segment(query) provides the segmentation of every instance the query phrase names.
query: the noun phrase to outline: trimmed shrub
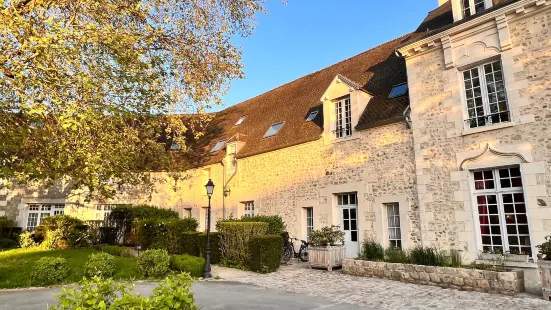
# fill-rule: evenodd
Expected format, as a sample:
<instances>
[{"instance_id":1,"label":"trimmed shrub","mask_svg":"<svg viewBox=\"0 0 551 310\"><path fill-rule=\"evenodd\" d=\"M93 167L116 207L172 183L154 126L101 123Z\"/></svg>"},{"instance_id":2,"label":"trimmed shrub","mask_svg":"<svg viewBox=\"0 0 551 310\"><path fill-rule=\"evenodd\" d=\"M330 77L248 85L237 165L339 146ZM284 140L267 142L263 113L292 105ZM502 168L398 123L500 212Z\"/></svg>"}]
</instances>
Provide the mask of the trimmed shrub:
<instances>
[{"instance_id":1,"label":"trimmed shrub","mask_svg":"<svg viewBox=\"0 0 551 310\"><path fill-rule=\"evenodd\" d=\"M102 252L107 253L114 256L128 257L132 257L133 255L130 249L126 247L111 245L102 244L102 245L95 246L96 249Z\"/></svg>"},{"instance_id":2,"label":"trimmed shrub","mask_svg":"<svg viewBox=\"0 0 551 310\"><path fill-rule=\"evenodd\" d=\"M285 224L282 218L278 214L273 216L262 216L246 217L244 216L240 219L231 219L219 220L216 225L217 229L220 222L263 222L268 224L267 234L273 234L280 235L285 232L286 228Z\"/></svg>"},{"instance_id":3,"label":"trimmed shrub","mask_svg":"<svg viewBox=\"0 0 551 310\"><path fill-rule=\"evenodd\" d=\"M18 242L12 239L11 239L4 238L0 239L0 249L7 249L16 248L19 246Z\"/></svg>"},{"instance_id":4,"label":"trimmed shrub","mask_svg":"<svg viewBox=\"0 0 551 310\"><path fill-rule=\"evenodd\" d=\"M26 231L20 235L19 238L19 244L21 248L30 248L37 247L38 245L38 243L36 243L31 232L27 231Z\"/></svg>"},{"instance_id":5,"label":"trimmed shrub","mask_svg":"<svg viewBox=\"0 0 551 310\"><path fill-rule=\"evenodd\" d=\"M220 235L220 244L221 258L223 263L230 266L245 267L248 265L249 254L248 251L248 243L251 238L258 235L266 234L268 224L260 222L221 222L218 224L218 228Z\"/></svg>"},{"instance_id":6,"label":"trimmed shrub","mask_svg":"<svg viewBox=\"0 0 551 310\"><path fill-rule=\"evenodd\" d=\"M167 250L148 250L139 256L138 261L138 272L145 277L152 278L159 278L165 275L169 271L170 259Z\"/></svg>"},{"instance_id":7,"label":"trimmed shrub","mask_svg":"<svg viewBox=\"0 0 551 310\"><path fill-rule=\"evenodd\" d=\"M384 253L384 249L383 247L377 240L373 239L367 239L362 242L360 257L360 258L364 260L375 261L384 261L385 257Z\"/></svg>"},{"instance_id":8,"label":"trimmed shrub","mask_svg":"<svg viewBox=\"0 0 551 310\"><path fill-rule=\"evenodd\" d=\"M112 277L116 270L116 265L114 256L107 253L92 253L89 258L85 265L85 270L84 272L85 276L92 277L96 276L105 277Z\"/></svg>"},{"instance_id":9,"label":"trimmed shrub","mask_svg":"<svg viewBox=\"0 0 551 310\"><path fill-rule=\"evenodd\" d=\"M399 248L394 247L390 247L385 250L385 261L391 263L407 263L408 259L406 251Z\"/></svg>"},{"instance_id":10,"label":"trimmed shrub","mask_svg":"<svg viewBox=\"0 0 551 310\"><path fill-rule=\"evenodd\" d=\"M92 243L88 234L84 231L78 230L79 229L74 229L70 231L67 237L67 241L68 247L72 249L77 248L84 248L88 247L93 244Z\"/></svg>"},{"instance_id":11,"label":"trimmed shrub","mask_svg":"<svg viewBox=\"0 0 551 310\"><path fill-rule=\"evenodd\" d=\"M22 233L22 228L20 227L10 226L6 226L4 227L0 227L0 238L8 238L14 240L18 240L19 235Z\"/></svg>"},{"instance_id":12,"label":"trimmed shrub","mask_svg":"<svg viewBox=\"0 0 551 310\"><path fill-rule=\"evenodd\" d=\"M136 223L136 241L146 248L161 249L166 249L171 254L178 254L183 253L182 234L185 232L195 231L198 226L197 220L190 218L186 218L184 219L148 219L142 220Z\"/></svg>"},{"instance_id":13,"label":"trimmed shrub","mask_svg":"<svg viewBox=\"0 0 551 310\"><path fill-rule=\"evenodd\" d=\"M201 232L185 232L180 236L181 242L181 252L182 254L186 254L194 256L199 256L200 252L199 251L199 240L198 236ZM216 244L218 247L218 242Z\"/></svg>"},{"instance_id":14,"label":"trimmed shrub","mask_svg":"<svg viewBox=\"0 0 551 310\"><path fill-rule=\"evenodd\" d=\"M65 238L72 229L75 229L75 227L84 225L82 220L63 214L58 215L49 216L41 220L41 225L49 228L46 230L60 230Z\"/></svg>"},{"instance_id":15,"label":"trimmed shrub","mask_svg":"<svg viewBox=\"0 0 551 310\"><path fill-rule=\"evenodd\" d=\"M280 266L283 253L282 246L283 239L282 239L281 235L259 235L251 237L248 244L250 256L248 262L248 266L250 270L261 273L268 273L276 271Z\"/></svg>"},{"instance_id":16,"label":"trimmed shrub","mask_svg":"<svg viewBox=\"0 0 551 310\"><path fill-rule=\"evenodd\" d=\"M99 231L100 237L99 235L100 243L103 244L108 244L113 245L118 244L117 240L117 228L113 227L101 227L100 226Z\"/></svg>"},{"instance_id":17,"label":"trimmed shrub","mask_svg":"<svg viewBox=\"0 0 551 310\"><path fill-rule=\"evenodd\" d=\"M172 270L183 272L188 272L191 276L198 277L202 277L205 265L205 259L189 255L173 255L170 259L170 266Z\"/></svg>"},{"instance_id":18,"label":"trimmed shrub","mask_svg":"<svg viewBox=\"0 0 551 310\"><path fill-rule=\"evenodd\" d=\"M221 236L219 232L210 232L211 254L211 264L219 264L221 261L221 253L220 246ZM207 233L199 233L197 236L197 241L199 252L200 257L205 258L206 256L206 251Z\"/></svg>"},{"instance_id":19,"label":"trimmed shrub","mask_svg":"<svg viewBox=\"0 0 551 310\"><path fill-rule=\"evenodd\" d=\"M65 240L63 240L63 233L61 229L57 229L55 230L51 230L47 231L44 240L41 244L40 246L45 249L53 250L54 249L66 248L67 244Z\"/></svg>"},{"instance_id":20,"label":"trimmed shrub","mask_svg":"<svg viewBox=\"0 0 551 310\"><path fill-rule=\"evenodd\" d=\"M41 284L51 284L58 283L66 279L68 274L69 270L66 259L59 257L43 257L35 263L31 276L33 280Z\"/></svg>"},{"instance_id":21,"label":"trimmed shrub","mask_svg":"<svg viewBox=\"0 0 551 310\"><path fill-rule=\"evenodd\" d=\"M8 216L0 216L0 228L7 227L11 227L15 226L15 222L7 217Z\"/></svg>"}]
</instances>

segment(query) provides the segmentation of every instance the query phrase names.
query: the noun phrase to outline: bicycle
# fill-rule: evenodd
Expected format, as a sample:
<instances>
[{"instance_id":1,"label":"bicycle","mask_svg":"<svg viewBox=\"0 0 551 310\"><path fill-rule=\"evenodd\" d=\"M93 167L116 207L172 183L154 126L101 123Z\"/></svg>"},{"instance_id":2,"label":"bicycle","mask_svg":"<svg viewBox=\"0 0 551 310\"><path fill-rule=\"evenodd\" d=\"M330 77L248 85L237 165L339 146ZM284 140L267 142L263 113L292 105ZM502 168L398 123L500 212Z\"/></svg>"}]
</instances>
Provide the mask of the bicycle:
<instances>
[{"instance_id":1,"label":"bicycle","mask_svg":"<svg viewBox=\"0 0 551 310\"><path fill-rule=\"evenodd\" d=\"M307 251L309 243L303 240L300 240L296 238L289 238L285 240L283 247L283 254L282 263L285 264L289 262L292 257L296 258L303 262L308 262L309 258L308 257L308 251ZM301 241L301 245L299 251L297 252L294 247L293 240Z\"/></svg>"}]
</instances>

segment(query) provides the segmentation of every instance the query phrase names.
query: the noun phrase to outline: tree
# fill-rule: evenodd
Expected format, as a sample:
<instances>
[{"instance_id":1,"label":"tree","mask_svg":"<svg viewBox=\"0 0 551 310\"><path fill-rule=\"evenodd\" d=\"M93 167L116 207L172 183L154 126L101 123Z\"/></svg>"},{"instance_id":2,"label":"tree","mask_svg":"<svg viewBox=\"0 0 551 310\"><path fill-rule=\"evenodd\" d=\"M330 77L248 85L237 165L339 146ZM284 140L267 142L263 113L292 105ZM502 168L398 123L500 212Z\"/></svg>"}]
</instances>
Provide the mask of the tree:
<instances>
[{"instance_id":1,"label":"tree","mask_svg":"<svg viewBox=\"0 0 551 310\"><path fill-rule=\"evenodd\" d=\"M113 184L143 184L148 178L147 172L154 170L175 170L175 163L183 164L166 151L175 141L183 152L189 149L190 140L200 136L208 117L204 110L220 103L230 80L242 77L241 50L230 43L233 35L249 36L255 25L254 14L263 10L263 0L0 0L0 178L20 182L39 181L48 183L65 178L71 179L75 187L86 187L105 196L113 192ZM194 114L194 119L175 116Z\"/></svg>"}]
</instances>

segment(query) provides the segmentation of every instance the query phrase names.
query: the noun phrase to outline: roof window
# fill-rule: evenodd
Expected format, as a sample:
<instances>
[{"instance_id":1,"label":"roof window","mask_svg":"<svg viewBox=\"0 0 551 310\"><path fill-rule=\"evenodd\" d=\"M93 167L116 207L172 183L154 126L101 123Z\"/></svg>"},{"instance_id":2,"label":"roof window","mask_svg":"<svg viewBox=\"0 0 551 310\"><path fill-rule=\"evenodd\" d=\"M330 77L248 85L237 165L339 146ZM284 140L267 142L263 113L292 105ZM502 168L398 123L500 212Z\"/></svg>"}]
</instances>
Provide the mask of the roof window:
<instances>
[{"instance_id":1,"label":"roof window","mask_svg":"<svg viewBox=\"0 0 551 310\"><path fill-rule=\"evenodd\" d=\"M314 111L310 113L306 120L307 121L313 121L317 116L319 112L320 111Z\"/></svg>"},{"instance_id":2,"label":"roof window","mask_svg":"<svg viewBox=\"0 0 551 310\"><path fill-rule=\"evenodd\" d=\"M406 95L408 91L408 84L406 83L402 83L404 84L400 84L393 87L391 92L389 96L390 99L395 98Z\"/></svg>"},{"instance_id":3,"label":"roof window","mask_svg":"<svg viewBox=\"0 0 551 310\"><path fill-rule=\"evenodd\" d=\"M267 132L265 133L264 138L275 136L279 131L282 127L284 123L285 122L281 122L271 125Z\"/></svg>"},{"instance_id":4,"label":"roof window","mask_svg":"<svg viewBox=\"0 0 551 310\"><path fill-rule=\"evenodd\" d=\"M175 142L174 141L171 145L170 150L180 150L181 148L179 144Z\"/></svg>"},{"instance_id":5,"label":"roof window","mask_svg":"<svg viewBox=\"0 0 551 310\"><path fill-rule=\"evenodd\" d=\"M213 153L218 151L225 145L226 141L227 140L220 140L220 141L216 143L216 145L212 148L210 152Z\"/></svg>"},{"instance_id":6,"label":"roof window","mask_svg":"<svg viewBox=\"0 0 551 310\"><path fill-rule=\"evenodd\" d=\"M245 116L241 116L237 122L236 122L234 126L238 126L239 125L243 122L246 117L246 114Z\"/></svg>"}]
</instances>

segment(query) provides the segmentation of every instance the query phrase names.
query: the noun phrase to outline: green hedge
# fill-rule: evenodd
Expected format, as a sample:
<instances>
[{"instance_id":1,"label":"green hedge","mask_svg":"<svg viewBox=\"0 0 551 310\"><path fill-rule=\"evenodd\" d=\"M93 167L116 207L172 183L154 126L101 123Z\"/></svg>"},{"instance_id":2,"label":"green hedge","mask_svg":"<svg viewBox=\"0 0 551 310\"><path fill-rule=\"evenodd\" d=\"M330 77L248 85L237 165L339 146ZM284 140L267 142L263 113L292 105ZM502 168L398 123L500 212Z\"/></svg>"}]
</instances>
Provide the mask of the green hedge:
<instances>
[{"instance_id":1,"label":"green hedge","mask_svg":"<svg viewBox=\"0 0 551 310\"><path fill-rule=\"evenodd\" d=\"M136 241L141 244L144 248L165 249L171 254L178 254L183 253L182 234L185 232L196 231L198 224L197 220L190 218L183 219L145 219L136 223Z\"/></svg>"},{"instance_id":2,"label":"green hedge","mask_svg":"<svg viewBox=\"0 0 551 310\"><path fill-rule=\"evenodd\" d=\"M211 254L211 263L216 264L220 263L221 259L220 242L220 232L210 232ZM207 237L206 233L199 233L197 236L197 242L199 249L200 257L205 258L206 254L206 247Z\"/></svg>"},{"instance_id":3,"label":"green hedge","mask_svg":"<svg viewBox=\"0 0 551 310\"><path fill-rule=\"evenodd\" d=\"M114 245L118 244L117 233L117 228L113 227L99 227L99 241L101 244L105 244Z\"/></svg>"},{"instance_id":4,"label":"green hedge","mask_svg":"<svg viewBox=\"0 0 551 310\"><path fill-rule=\"evenodd\" d=\"M180 236L181 240L181 254L186 254L194 256L199 256L199 239L198 234L199 236L200 232L194 232L196 231L192 232L185 232Z\"/></svg>"},{"instance_id":5,"label":"green hedge","mask_svg":"<svg viewBox=\"0 0 551 310\"><path fill-rule=\"evenodd\" d=\"M263 222L268 224L267 233L268 234L280 235L287 230L284 222L280 215L275 215L273 216L261 216L247 217L243 216L241 219L226 219L218 221L216 227L218 228L220 223L227 222Z\"/></svg>"},{"instance_id":6,"label":"green hedge","mask_svg":"<svg viewBox=\"0 0 551 310\"><path fill-rule=\"evenodd\" d=\"M218 230L220 234L220 242L221 260L225 265L239 267L246 267L248 264L249 255L248 242L254 236L266 234L268 226L268 224L263 222L220 222L218 225Z\"/></svg>"},{"instance_id":7,"label":"green hedge","mask_svg":"<svg viewBox=\"0 0 551 310\"><path fill-rule=\"evenodd\" d=\"M18 236L22 233L22 228L20 227L9 226L7 227L0 227L0 238L10 239L14 240L18 240Z\"/></svg>"},{"instance_id":8,"label":"green hedge","mask_svg":"<svg viewBox=\"0 0 551 310\"><path fill-rule=\"evenodd\" d=\"M177 271L184 272L188 272L191 276L198 277L202 277L205 265L205 259L189 255L173 255L170 259L170 268Z\"/></svg>"},{"instance_id":9,"label":"green hedge","mask_svg":"<svg viewBox=\"0 0 551 310\"><path fill-rule=\"evenodd\" d=\"M249 252L250 258L249 256L248 266L250 270L261 273L268 273L276 271L280 266L283 253L282 248L282 239L281 235L259 235L251 237L251 238L248 244Z\"/></svg>"}]
</instances>

